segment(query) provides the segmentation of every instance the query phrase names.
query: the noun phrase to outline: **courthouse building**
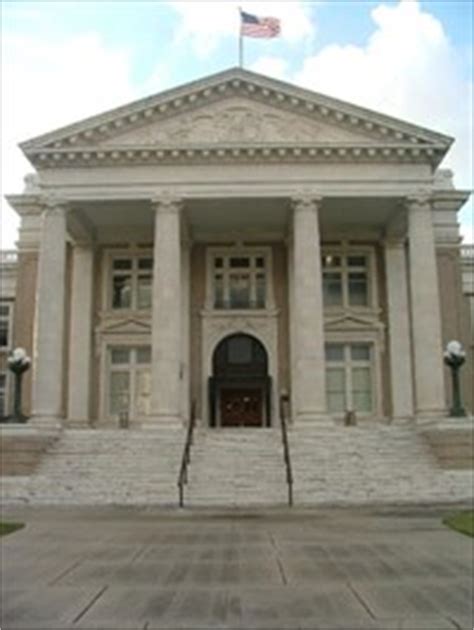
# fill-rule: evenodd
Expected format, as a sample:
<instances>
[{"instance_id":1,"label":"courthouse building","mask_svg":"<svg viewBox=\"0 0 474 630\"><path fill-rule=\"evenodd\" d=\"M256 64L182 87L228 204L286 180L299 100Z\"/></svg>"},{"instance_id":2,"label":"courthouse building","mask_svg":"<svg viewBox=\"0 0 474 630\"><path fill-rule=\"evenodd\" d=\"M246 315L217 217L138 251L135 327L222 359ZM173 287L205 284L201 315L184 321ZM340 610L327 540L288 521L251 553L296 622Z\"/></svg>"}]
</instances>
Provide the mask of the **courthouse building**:
<instances>
[{"instance_id":1,"label":"courthouse building","mask_svg":"<svg viewBox=\"0 0 474 630\"><path fill-rule=\"evenodd\" d=\"M281 396L289 400L289 430L331 431L353 411L358 427L415 426L446 417L450 402L449 375L443 364L443 346L452 338L468 343L468 320L462 292L457 214L470 193L454 189L451 172L438 168L454 140L449 136L241 69L232 69L58 129L20 145L38 174L27 178L25 193L7 197L21 218L12 345L23 345L34 359L23 397L31 428L108 429L127 421L131 430L166 429L185 426L193 409L201 431L279 429ZM472 377L466 365L465 384Z\"/></svg>"}]
</instances>

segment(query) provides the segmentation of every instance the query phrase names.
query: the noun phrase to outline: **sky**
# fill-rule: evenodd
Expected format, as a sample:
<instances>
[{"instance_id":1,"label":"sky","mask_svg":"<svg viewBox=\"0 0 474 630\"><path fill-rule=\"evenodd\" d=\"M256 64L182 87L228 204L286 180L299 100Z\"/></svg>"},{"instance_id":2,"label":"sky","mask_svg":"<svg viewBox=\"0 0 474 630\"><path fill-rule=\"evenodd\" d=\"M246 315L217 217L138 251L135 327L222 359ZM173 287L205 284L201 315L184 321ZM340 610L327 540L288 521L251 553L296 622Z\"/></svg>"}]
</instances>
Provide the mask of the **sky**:
<instances>
[{"instance_id":1,"label":"sky","mask_svg":"<svg viewBox=\"0 0 474 630\"><path fill-rule=\"evenodd\" d=\"M453 136L457 140L441 167L453 169L456 188L473 189L472 161L473 129L473 0L395 0L247 1L216 0L205 3L197 0L177 1L42 1L2 0L1 101L1 249L14 248L19 220L2 196L23 191L23 177L33 169L16 145L21 141L123 104L238 65L238 6L253 14L281 18L282 36L274 40L245 39L243 67ZM465 243L474 241L473 200L460 212L461 230Z\"/></svg>"}]
</instances>

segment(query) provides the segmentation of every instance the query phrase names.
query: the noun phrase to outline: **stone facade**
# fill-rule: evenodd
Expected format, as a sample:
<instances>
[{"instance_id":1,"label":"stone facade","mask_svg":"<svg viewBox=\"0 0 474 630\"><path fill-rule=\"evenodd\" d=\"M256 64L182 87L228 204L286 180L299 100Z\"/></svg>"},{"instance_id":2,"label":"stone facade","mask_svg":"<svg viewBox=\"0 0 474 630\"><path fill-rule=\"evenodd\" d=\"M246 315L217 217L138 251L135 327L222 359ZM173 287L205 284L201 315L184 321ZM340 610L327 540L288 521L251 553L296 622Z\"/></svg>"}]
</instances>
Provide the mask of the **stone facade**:
<instances>
[{"instance_id":1,"label":"stone facade","mask_svg":"<svg viewBox=\"0 0 474 630\"><path fill-rule=\"evenodd\" d=\"M34 356L33 385L27 381L24 403L35 429L110 429L124 422L134 429L180 432L194 408L201 430L238 425L279 428L281 397L289 398L291 427L324 435L342 424L348 412L369 432L388 424L420 424L445 417L451 394L442 359L443 344L454 337L469 345L468 314L463 301L456 214L469 195L453 188L451 173L437 169L453 140L446 136L236 68L38 137L20 146L39 174L28 179L26 192L8 198L21 216L14 341ZM465 369L466 386L472 375Z\"/></svg>"}]
</instances>

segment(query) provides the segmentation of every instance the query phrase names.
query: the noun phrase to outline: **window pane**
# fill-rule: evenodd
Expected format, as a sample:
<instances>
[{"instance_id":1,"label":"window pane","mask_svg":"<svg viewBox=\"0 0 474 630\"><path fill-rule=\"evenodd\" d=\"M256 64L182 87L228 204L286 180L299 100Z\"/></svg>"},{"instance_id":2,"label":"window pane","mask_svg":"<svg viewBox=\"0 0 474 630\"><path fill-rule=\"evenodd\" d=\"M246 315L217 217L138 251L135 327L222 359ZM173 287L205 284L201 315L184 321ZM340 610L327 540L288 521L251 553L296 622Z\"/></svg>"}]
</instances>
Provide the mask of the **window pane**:
<instances>
[{"instance_id":1,"label":"window pane","mask_svg":"<svg viewBox=\"0 0 474 630\"><path fill-rule=\"evenodd\" d=\"M132 268L132 260L130 259L115 259L113 262L113 269L116 270L131 270Z\"/></svg>"},{"instance_id":2,"label":"window pane","mask_svg":"<svg viewBox=\"0 0 474 630\"><path fill-rule=\"evenodd\" d=\"M113 295L112 304L113 308L131 308L131 277L127 275L119 275L113 277Z\"/></svg>"},{"instance_id":3,"label":"window pane","mask_svg":"<svg viewBox=\"0 0 474 630\"><path fill-rule=\"evenodd\" d=\"M0 320L0 347L7 347L8 345L8 321L2 320Z\"/></svg>"},{"instance_id":4,"label":"window pane","mask_svg":"<svg viewBox=\"0 0 474 630\"><path fill-rule=\"evenodd\" d=\"M370 349L368 344L351 344L351 356L352 360L357 361L366 361L370 360Z\"/></svg>"},{"instance_id":5,"label":"window pane","mask_svg":"<svg viewBox=\"0 0 474 630\"><path fill-rule=\"evenodd\" d=\"M340 273L331 273L323 273L323 287L324 305L329 306L342 305L342 282Z\"/></svg>"},{"instance_id":6,"label":"window pane","mask_svg":"<svg viewBox=\"0 0 474 630\"><path fill-rule=\"evenodd\" d=\"M367 368L353 368L352 373L352 383L353 391L370 391L370 368L366 367Z\"/></svg>"},{"instance_id":7,"label":"window pane","mask_svg":"<svg viewBox=\"0 0 474 630\"><path fill-rule=\"evenodd\" d=\"M151 385L151 369L140 369L136 374L135 399L135 415L147 415L150 411Z\"/></svg>"},{"instance_id":8,"label":"window pane","mask_svg":"<svg viewBox=\"0 0 474 630\"><path fill-rule=\"evenodd\" d=\"M6 405L6 374L1 373L3 374L0 374L0 418L5 416L7 414Z\"/></svg>"},{"instance_id":9,"label":"window pane","mask_svg":"<svg viewBox=\"0 0 474 630\"><path fill-rule=\"evenodd\" d=\"M348 266L355 267L353 266L360 267L366 267L367 261L366 257L364 256L348 256L347 260Z\"/></svg>"},{"instance_id":10,"label":"window pane","mask_svg":"<svg viewBox=\"0 0 474 630\"><path fill-rule=\"evenodd\" d=\"M139 270L151 270L153 267L153 259L151 258L140 258L138 262L138 266Z\"/></svg>"},{"instance_id":11,"label":"window pane","mask_svg":"<svg viewBox=\"0 0 474 630\"><path fill-rule=\"evenodd\" d=\"M224 292L223 275L216 275L214 278L214 308L219 308L219 309L224 307Z\"/></svg>"},{"instance_id":12,"label":"window pane","mask_svg":"<svg viewBox=\"0 0 474 630\"><path fill-rule=\"evenodd\" d=\"M341 265L341 257L339 256L335 256L328 254L326 254L322 256L322 264L324 268L336 267L340 267Z\"/></svg>"},{"instance_id":13,"label":"window pane","mask_svg":"<svg viewBox=\"0 0 474 630\"><path fill-rule=\"evenodd\" d=\"M248 308L250 304L250 278L248 274L232 274L229 278L229 288L230 308Z\"/></svg>"},{"instance_id":14,"label":"window pane","mask_svg":"<svg viewBox=\"0 0 474 630\"><path fill-rule=\"evenodd\" d=\"M121 412L129 411L129 395L130 391L129 387L130 381L130 376L128 372L122 371L121 372L115 371L110 374L110 397L109 404L110 414L115 415L119 414Z\"/></svg>"},{"instance_id":15,"label":"window pane","mask_svg":"<svg viewBox=\"0 0 474 630\"><path fill-rule=\"evenodd\" d=\"M357 273L351 272L349 275L349 301L350 305L359 306L365 306L368 302L368 297L367 278L365 273Z\"/></svg>"},{"instance_id":16,"label":"window pane","mask_svg":"<svg viewBox=\"0 0 474 630\"><path fill-rule=\"evenodd\" d=\"M265 261L264 257L257 257L256 260L256 267L259 268L264 268L265 266Z\"/></svg>"},{"instance_id":17,"label":"window pane","mask_svg":"<svg viewBox=\"0 0 474 630\"><path fill-rule=\"evenodd\" d=\"M329 412L334 413L344 412L346 410L346 406L345 397L344 393L336 393L328 392L327 399L328 408Z\"/></svg>"},{"instance_id":18,"label":"window pane","mask_svg":"<svg viewBox=\"0 0 474 630\"><path fill-rule=\"evenodd\" d=\"M252 362L252 340L247 337L239 336L228 340L227 344L228 352L228 362L231 364L246 364Z\"/></svg>"},{"instance_id":19,"label":"window pane","mask_svg":"<svg viewBox=\"0 0 474 630\"><path fill-rule=\"evenodd\" d=\"M343 392L345 389L345 372L344 368L329 368L327 371L327 387L328 391L333 392Z\"/></svg>"},{"instance_id":20,"label":"window pane","mask_svg":"<svg viewBox=\"0 0 474 630\"><path fill-rule=\"evenodd\" d=\"M355 411L366 412L370 412L372 407L371 398L371 377L370 368L364 368L353 368L352 373L352 398Z\"/></svg>"},{"instance_id":21,"label":"window pane","mask_svg":"<svg viewBox=\"0 0 474 630\"><path fill-rule=\"evenodd\" d=\"M325 344L325 351L326 361L344 361L344 348L343 344Z\"/></svg>"},{"instance_id":22,"label":"window pane","mask_svg":"<svg viewBox=\"0 0 474 630\"><path fill-rule=\"evenodd\" d=\"M152 290L152 280L151 275L140 275L138 279L137 290L137 308L142 309L146 309L151 308Z\"/></svg>"},{"instance_id":23,"label":"window pane","mask_svg":"<svg viewBox=\"0 0 474 630\"><path fill-rule=\"evenodd\" d=\"M0 316L7 317L9 316L9 309L10 311L9 305L3 304L1 305L0 306Z\"/></svg>"},{"instance_id":24,"label":"window pane","mask_svg":"<svg viewBox=\"0 0 474 630\"><path fill-rule=\"evenodd\" d=\"M150 364L151 362L151 347L147 346L143 347L138 347L136 350L136 362L139 364Z\"/></svg>"},{"instance_id":25,"label":"window pane","mask_svg":"<svg viewBox=\"0 0 474 630\"><path fill-rule=\"evenodd\" d=\"M264 274L256 274L256 308L264 308L266 299L266 279Z\"/></svg>"},{"instance_id":26,"label":"window pane","mask_svg":"<svg viewBox=\"0 0 474 630\"><path fill-rule=\"evenodd\" d=\"M216 257L214 261L214 267L217 268L222 268L223 266L223 258L221 257Z\"/></svg>"},{"instance_id":27,"label":"window pane","mask_svg":"<svg viewBox=\"0 0 474 630\"><path fill-rule=\"evenodd\" d=\"M111 363L114 365L120 364L123 365L128 365L130 362L130 349L126 348L113 348L111 351Z\"/></svg>"},{"instance_id":28,"label":"window pane","mask_svg":"<svg viewBox=\"0 0 474 630\"><path fill-rule=\"evenodd\" d=\"M231 257L230 260L230 267L233 268L248 268L250 265L250 259L247 257Z\"/></svg>"}]
</instances>

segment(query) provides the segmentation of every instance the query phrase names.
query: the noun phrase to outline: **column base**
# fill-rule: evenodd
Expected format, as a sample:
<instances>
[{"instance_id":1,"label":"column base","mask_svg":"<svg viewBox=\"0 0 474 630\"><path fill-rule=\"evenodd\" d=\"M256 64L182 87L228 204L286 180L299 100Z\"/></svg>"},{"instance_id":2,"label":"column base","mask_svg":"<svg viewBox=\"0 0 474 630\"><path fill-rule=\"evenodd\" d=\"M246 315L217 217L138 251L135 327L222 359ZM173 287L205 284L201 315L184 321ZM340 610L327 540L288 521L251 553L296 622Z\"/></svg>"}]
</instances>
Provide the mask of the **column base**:
<instances>
[{"instance_id":1,"label":"column base","mask_svg":"<svg viewBox=\"0 0 474 630\"><path fill-rule=\"evenodd\" d=\"M311 426L324 427L333 427L335 424L333 418L329 415L324 413L318 412L297 412L293 424L294 427L303 426L306 428L311 425Z\"/></svg>"},{"instance_id":2,"label":"column base","mask_svg":"<svg viewBox=\"0 0 474 630\"><path fill-rule=\"evenodd\" d=\"M30 419L28 423L30 427L43 431L43 430L47 431L60 432L63 428L63 423L64 419L62 417L51 415L37 415L33 414Z\"/></svg>"},{"instance_id":3,"label":"column base","mask_svg":"<svg viewBox=\"0 0 474 630\"><path fill-rule=\"evenodd\" d=\"M435 424L442 419L447 417L448 415L447 411L442 409L434 410L430 409L428 410L417 410L415 416L415 420L416 424L422 426Z\"/></svg>"},{"instance_id":4,"label":"column base","mask_svg":"<svg viewBox=\"0 0 474 630\"><path fill-rule=\"evenodd\" d=\"M182 417L180 415L170 414L151 414L142 420L141 424L141 428L147 430L159 430L164 428L168 428L181 429L185 424Z\"/></svg>"}]
</instances>

